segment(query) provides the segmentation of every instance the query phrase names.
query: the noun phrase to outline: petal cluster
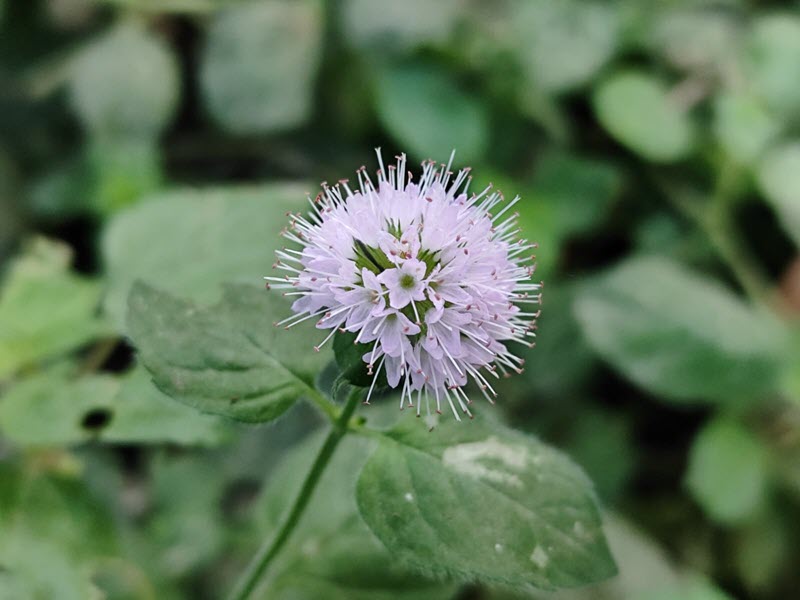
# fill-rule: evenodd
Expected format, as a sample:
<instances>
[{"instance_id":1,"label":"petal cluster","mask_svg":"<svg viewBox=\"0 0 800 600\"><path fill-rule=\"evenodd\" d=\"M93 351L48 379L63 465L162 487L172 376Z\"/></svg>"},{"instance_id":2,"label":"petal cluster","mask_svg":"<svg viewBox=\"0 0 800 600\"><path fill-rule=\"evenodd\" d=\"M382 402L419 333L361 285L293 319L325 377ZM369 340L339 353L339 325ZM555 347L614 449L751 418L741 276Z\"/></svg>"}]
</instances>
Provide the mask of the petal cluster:
<instances>
[{"instance_id":1,"label":"petal cluster","mask_svg":"<svg viewBox=\"0 0 800 600\"><path fill-rule=\"evenodd\" d=\"M520 198L508 201L490 186L478 193L469 193L469 168L453 174L448 165L425 161L418 181L407 171L405 154L386 167L378 150L379 167L374 183L363 166L358 171L358 188L353 190L345 179L334 186L322 185L323 191L310 201L311 211L308 215L295 214L284 236L299 246L279 251L275 267L287 273L282 277L267 277L268 286L286 289L285 295L295 297L292 307L294 315L279 324L289 327L311 318L319 329L330 330L316 350L341 331L355 333L355 342L364 345L363 359L373 377L367 400L371 397L382 372L391 387L401 389L400 407L416 405L418 415L424 402L427 412L449 406L458 420L460 413L471 415L466 387L470 379L491 403L496 395L490 379L522 370L523 361L508 349L509 341L532 345L538 311L532 308L541 301L540 284L531 281L535 268L530 252L536 245L517 238L516 213L508 212Z\"/></svg>"}]
</instances>

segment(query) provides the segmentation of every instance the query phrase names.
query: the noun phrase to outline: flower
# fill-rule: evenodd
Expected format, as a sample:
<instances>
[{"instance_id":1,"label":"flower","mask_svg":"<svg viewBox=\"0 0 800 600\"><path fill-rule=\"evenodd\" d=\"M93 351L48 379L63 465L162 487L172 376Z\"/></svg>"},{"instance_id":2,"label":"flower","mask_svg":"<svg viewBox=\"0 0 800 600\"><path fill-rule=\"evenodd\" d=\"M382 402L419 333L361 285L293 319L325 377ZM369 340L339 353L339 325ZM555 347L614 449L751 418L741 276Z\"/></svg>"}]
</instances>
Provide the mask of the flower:
<instances>
[{"instance_id":1,"label":"flower","mask_svg":"<svg viewBox=\"0 0 800 600\"><path fill-rule=\"evenodd\" d=\"M423 400L429 415L433 402L438 413L446 402L459 420L459 410L470 416L470 400L464 388L470 379L491 403L496 394L489 379L514 372L521 373L524 361L507 348L508 341L532 345L539 311L524 308L541 302L541 284L531 282L536 258L527 254L536 245L517 238L516 213L508 213L520 197L507 202L491 185L481 192L469 194L469 169L462 170L452 179L451 164L422 163L422 175L416 183L406 171L406 156L398 156L396 164L385 167L378 149L377 186L362 166L357 172L359 188L354 191L345 179L332 187L323 182L321 193L309 201L312 209L310 215L293 214L284 236L302 248L278 250L275 267L288 273L283 277L267 277L269 287L286 289L285 295L296 297L291 309L295 314L279 324L289 327L315 317L317 328L330 330L316 351L338 332L356 333L355 342L366 345L363 359L373 377L366 401L370 399L382 370L391 388L401 387L400 407L415 405L419 416Z\"/></svg>"}]
</instances>

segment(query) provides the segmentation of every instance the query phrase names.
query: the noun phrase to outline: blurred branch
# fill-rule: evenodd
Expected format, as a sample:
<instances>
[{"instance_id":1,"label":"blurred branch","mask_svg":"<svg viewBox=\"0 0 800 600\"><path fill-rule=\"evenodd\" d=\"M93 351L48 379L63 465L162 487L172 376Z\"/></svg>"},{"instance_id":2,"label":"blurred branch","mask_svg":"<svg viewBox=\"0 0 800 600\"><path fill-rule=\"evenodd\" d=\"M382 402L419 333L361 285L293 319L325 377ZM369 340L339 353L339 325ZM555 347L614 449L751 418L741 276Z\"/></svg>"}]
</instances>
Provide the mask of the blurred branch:
<instances>
[{"instance_id":1,"label":"blurred branch","mask_svg":"<svg viewBox=\"0 0 800 600\"><path fill-rule=\"evenodd\" d=\"M676 209L705 233L717 255L727 266L751 300L758 303L768 303L770 285L760 266L748 252L738 238L731 208L738 193L741 172L737 166L727 162L720 170L709 202L693 201L673 185L657 175L654 179L657 186Z\"/></svg>"},{"instance_id":2,"label":"blurred branch","mask_svg":"<svg viewBox=\"0 0 800 600\"><path fill-rule=\"evenodd\" d=\"M98 341L91 349L79 369L79 375L87 374L95 371L103 365L113 352L119 343L119 338L115 337L110 337Z\"/></svg>"}]
</instances>

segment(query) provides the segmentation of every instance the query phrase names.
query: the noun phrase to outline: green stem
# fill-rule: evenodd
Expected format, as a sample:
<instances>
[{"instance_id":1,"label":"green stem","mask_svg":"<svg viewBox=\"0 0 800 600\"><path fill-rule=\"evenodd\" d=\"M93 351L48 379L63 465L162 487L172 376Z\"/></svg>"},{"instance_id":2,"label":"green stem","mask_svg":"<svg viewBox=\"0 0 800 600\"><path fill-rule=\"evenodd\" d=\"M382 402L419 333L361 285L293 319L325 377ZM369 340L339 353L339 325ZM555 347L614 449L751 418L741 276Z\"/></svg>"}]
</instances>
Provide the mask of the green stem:
<instances>
[{"instance_id":1,"label":"green stem","mask_svg":"<svg viewBox=\"0 0 800 600\"><path fill-rule=\"evenodd\" d=\"M310 386L309 385L306 391L306 395L311 402L319 408L328 418L331 422L335 422L339 416L339 412L335 403L331 402L327 397L316 389Z\"/></svg>"},{"instance_id":2,"label":"green stem","mask_svg":"<svg viewBox=\"0 0 800 600\"><path fill-rule=\"evenodd\" d=\"M749 298L755 302L766 302L768 298L769 283L759 266L745 249L737 237L731 209L737 196L740 173L734 165L724 165L721 169L710 202L705 205L698 204L680 196L674 188L659 181L659 186L676 209L693 222L705 233L718 257L726 264Z\"/></svg>"},{"instance_id":3,"label":"green stem","mask_svg":"<svg viewBox=\"0 0 800 600\"><path fill-rule=\"evenodd\" d=\"M331 429L316 458L291 508L273 537L267 539L258 550L247 569L238 582L232 593L228 596L229 600L246 600L251 594L271 563L288 540L303 514L325 469L331 458L337 445L347 432L350 419L361 399L362 389L354 388L332 425Z\"/></svg>"}]
</instances>

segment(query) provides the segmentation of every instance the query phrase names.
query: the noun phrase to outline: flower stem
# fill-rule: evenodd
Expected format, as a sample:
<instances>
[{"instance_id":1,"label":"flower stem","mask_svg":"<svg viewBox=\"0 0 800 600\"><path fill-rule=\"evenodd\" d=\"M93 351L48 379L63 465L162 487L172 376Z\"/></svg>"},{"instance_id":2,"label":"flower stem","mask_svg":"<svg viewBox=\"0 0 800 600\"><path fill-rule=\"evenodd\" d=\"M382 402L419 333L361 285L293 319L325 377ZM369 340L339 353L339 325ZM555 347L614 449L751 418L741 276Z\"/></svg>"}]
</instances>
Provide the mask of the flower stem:
<instances>
[{"instance_id":1,"label":"flower stem","mask_svg":"<svg viewBox=\"0 0 800 600\"><path fill-rule=\"evenodd\" d=\"M362 389L354 388L332 425L331 429L320 450L290 510L274 535L263 542L227 600L246 600L251 594L273 560L277 556L298 523L311 498L318 483L338 444L347 432L349 422L362 396Z\"/></svg>"}]
</instances>

